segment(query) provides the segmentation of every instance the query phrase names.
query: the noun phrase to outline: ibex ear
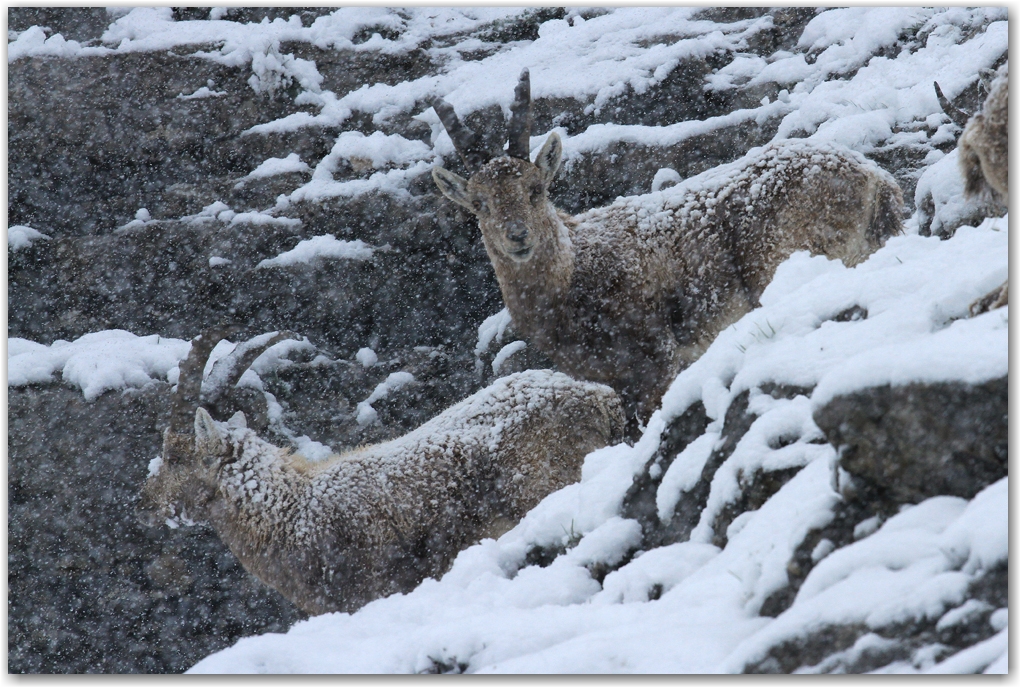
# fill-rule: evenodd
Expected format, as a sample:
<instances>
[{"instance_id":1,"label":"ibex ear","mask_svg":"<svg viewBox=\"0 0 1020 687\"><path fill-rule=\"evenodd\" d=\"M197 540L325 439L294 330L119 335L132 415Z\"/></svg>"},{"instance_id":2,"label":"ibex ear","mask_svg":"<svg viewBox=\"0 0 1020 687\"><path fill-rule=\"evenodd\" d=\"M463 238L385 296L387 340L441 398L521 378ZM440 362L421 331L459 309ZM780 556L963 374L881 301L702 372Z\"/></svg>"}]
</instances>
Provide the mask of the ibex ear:
<instances>
[{"instance_id":1,"label":"ibex ear","mask_svg":"<svg viewBox=\"0 0 1020 687\"><path fill-rule=\"evenodd\" d=\"M432 172L433 178L442 193L449 199L470 210L472 210L469 194L467 188L467 180L439 166L434 166Z\"/></svg>"},{"instance_id":2,"label":"ibex ear","mask_svg":"<svg viewBox=\"0 0 1020 687\"><path fill-rule=\"evenodd\" d=\"M227 444L208 412L200 406L196 411L194 424L195 436L195 449L197 454L208 465L215 463L219 457L225 455L228 450Z\"/></svg>"},{"instance_id":3,"label":"ibex ear","mask_svg":"<svg viewBox=\"0 0 1020 687\"><path fill-rule=\"evenodd\" d=\"M534 163L542 172L545 185L548 186L553 180L560 167L562 155L562 143L560 137L553 131L539 152Z\"/></svg>"},{"instance_id":4,"label":"ibex ear","mask_svg":"<svg viewBox=\"0 0 1020 687\"><path fill-rule=\"evenodd\" d=\"M246 416L242 411L238 411L228 419L227 423L230 428L234 429L247 428Z\"/></svg>"}]
</instances>

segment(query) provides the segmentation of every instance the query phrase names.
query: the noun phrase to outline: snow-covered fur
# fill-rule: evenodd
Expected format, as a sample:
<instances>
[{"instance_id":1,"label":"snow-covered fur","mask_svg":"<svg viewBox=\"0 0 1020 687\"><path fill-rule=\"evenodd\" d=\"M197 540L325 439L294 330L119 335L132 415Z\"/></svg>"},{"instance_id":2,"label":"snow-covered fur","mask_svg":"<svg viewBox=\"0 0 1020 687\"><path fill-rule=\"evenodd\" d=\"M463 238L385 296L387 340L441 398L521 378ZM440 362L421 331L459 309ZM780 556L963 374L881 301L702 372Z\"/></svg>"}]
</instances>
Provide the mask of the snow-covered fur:
<instances>
[{"instance_id":1,"label":"snow-covered fur","mask_svg":"<svg viewBox=\"0 0 1020 687\"><path fill-rule=\"evenodd\" d=\"M629 417L646 420L677 373L695 361L718 333L755 307L777 266L795 251L805 250L856 265L901 229L902 193L893 178L859 154L838 146L797 140L778 141L664 191L616 200L614 204L572 217L556 209L546 195L560 165L562 144L553 132L533 162L520 157L496 155L466 179L437 166L433 177L444 195L475 213L514 327L569 375L613 386L621 395ZM440 113L447 128L461 126L450 112Z\"/></svg>"},{"instance_id":2,"label":"snow-covered fur","mask_svg":"<svg viewBox=\"0 0 1020 687\"><path fill-rule=\"evenodd\" d=\"M578 479L585 454L619 440L625 421L618 397L609 387L576 381L560 373L534 369L506 377L452 407L418 429L396 440L360 448L316 462L264 441L247 428L240 412L225 424L214 421L203 407L192 408L194 428L173 425L189 408L189 400L175 401L175 411L165 435L161 461L143 487L139 513L146 524L208 522L248 570L309 613L355 610L367 602L392 593L410 591L426 577L442 575L459 551L483 538L501 535L548 494ZM187 373L199 375L217 336L194 341ZM187 382L183 363L180 391Z\"/></svg>"},{"instance_id":3,"label":"snow-covered fur","mask_svg":"<svg viewBox=\"0 0 1020 687\"><path fill-rule=\"evenodd\" d=\"M969 119L958 144L960 166L967 196L986 194L1001 205L1008 206L1008 62L999 68L981 111ZM972 317L1008 304L1008 279L1003 284L972 303L969 309Z\"/></svg>"},{"instance_id":4,"label":"snow-covered fur","mask_svg":"<svg viewBox=\"0 0 1020 687\"><path fill-rule=\"evenodd\" d=\"M986 191L1004 205L1008 205L1008 63L999 68L981 111L970 118L959 140L959 159L967 195L972 196Z\"/></svg>"}]
</instances>

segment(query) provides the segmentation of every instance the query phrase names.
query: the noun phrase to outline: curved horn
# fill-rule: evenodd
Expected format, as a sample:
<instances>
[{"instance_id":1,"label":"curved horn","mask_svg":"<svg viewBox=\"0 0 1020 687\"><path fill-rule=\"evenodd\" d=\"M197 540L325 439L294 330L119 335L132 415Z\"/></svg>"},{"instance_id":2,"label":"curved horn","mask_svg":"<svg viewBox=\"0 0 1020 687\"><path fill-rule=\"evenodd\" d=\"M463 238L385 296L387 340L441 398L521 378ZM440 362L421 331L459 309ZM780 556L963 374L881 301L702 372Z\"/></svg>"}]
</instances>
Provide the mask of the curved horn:
<instances>
[{"instance_id":1,"label":"curved horn","mask_svg":"<svg viewBox=\"0 0 1020 687\"><path fill-rule=\"evenodd\" d=\"M194 418L199 402L204 368L212 351L221 340L241 330L239 326L225 326L205 330L191 341L191 349L186 359L179 364L180 371L177 388L172 401L169 429L173 434L194 434Z\"/></svg>"},{"instance_id":2,"label":"curved horn","mask_svg":"<svg viewBox=\"0 0 1020 687\"><path fill-rule=\"evenodd\" d=\"M530 73L526 67L521 73L514 95L514 101L511 107L511 118L508 125L508 156L530 161L531 102L530 83Z\"/></svg>"},{"instance_id":3,"label":"curved horn","mask_svg":"<svg viewBox=\"0 0 1020 687\"><path fill-rule=\"evenodd\" d=\"M457 151L468 170L473 172L490 160L492 155L485 147L481 136L463 124L459 119L451 105L441 98L435 98L432 105L451 138Z\"/></svg>"},{"instance_id":4,"label":"curved horn","mask_svg":"<svg viewBox=\"0 0 1020 687\"><path fill-rule=\"evenodd\" d=\"M263 335L237 345L233 351L216 362L213 366L200 398L205 404L213 405L226 393L235 386L245 372L261 354L277 343L284 340L304 340L303 336L291 331L279 331L268 337Z\"/></svg>"},{"instance_id":5,"label":"curved horn","mask_svg":"<svg viewBox=\"0 0 1020 687\"><path fill-rule=\"evenodd\" d=\"M961 127L965 127L970 116L967 112L953 105L949 99L945 96L938 83L934 81L934 86L939 103L942 109L950 118L954 123Z\"/></svg>"}]
</instances>

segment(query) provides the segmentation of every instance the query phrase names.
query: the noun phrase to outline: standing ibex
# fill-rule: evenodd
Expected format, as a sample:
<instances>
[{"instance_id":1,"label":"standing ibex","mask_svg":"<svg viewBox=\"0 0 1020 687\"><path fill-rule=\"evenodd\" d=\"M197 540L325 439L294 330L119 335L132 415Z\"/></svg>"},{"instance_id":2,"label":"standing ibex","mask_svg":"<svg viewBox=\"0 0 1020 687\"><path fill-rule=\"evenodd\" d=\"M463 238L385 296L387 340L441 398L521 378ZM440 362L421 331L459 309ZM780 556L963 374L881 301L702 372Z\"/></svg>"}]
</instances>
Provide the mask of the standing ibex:
<instances>
[{"instance_id":1,"label":"standing ibex","mask_svg":"<svg viewBox=\"0 0 1020 687\"><path fill-rule=\"evenodd\" d=\"M958 143L960 168L965 184L965 192L969 197L988 192L1001 205L1008 205L1008 62L998 69L989 89L989 93L980 112L971 117L950 102L943 94L936 82L935 87L941 107L953 121L964 128Z\"/></svg>"},{"instance_id":2,"label":"standing ibex","mask_svg":"<svg viewBox=\"0 0 1020 687\"><path fill-rule=\"evenodd\" d=\"M408 592L426 577L442 574L460 550L486 536L498 536L549 493L578 479L585 454L620 439L625 421L618 397L609 387L576 381L551 371L529 371L503 378L397 440L357 449L315 463L264 441L247 428L243 414L238 413L225 424L214 421L199 403L204 365L223 331L209 331L196 338L181 371L160 459L154 461L143 489L138 515L148 524L207 521L248 570L309 613L352 611L371 600L395 592ZM242 362L249 363L276 338L247 349ZM241 365L230 372L233 382L245 371Z\"/></svg>"},{"instance_id":3,"label":"standing ibex","mask_svg":"<svg viewBox=\"0 0 1020 687\"><path fill-rule=\"evenodd\" d=\"M1003 206L1008 206L1008 62L998 69L981 111L968 119L967 114L952 104L943 94L936 82L935 87L941 107L953 121L964 128L958 143L960 171L963 177L965 194L970 197L986 194ZM973 316L1008 304L1008 280L1000 286L972 303L969 310Z\"/></svg>"},{"instance_id":4,"label":"standing ibex","mask_svg":"<svg viewBox=\"0 0 1020 687\"><path fill-rule=\"evenodd\" d=\"M515 90L507 154L487 148L480 136L463 125L447 102L436 98L433 105L471 176L468 180L437 166L432 175L443 194L477 215L485 246L516 330L552 359L559 369L580 378L607 384L619 391L633 425L649 416L678 372L696 360L719 332L757 305L777 266L795 251L807 250L855 265L900 230L902 194L892 177L854 151L798 140L776 142L662 192L618 199L614 204L573 217L556 209L546 195L561 162L562 143L552 132L533 164L530 160L530 78L525 69Z\"/></svg>"}]
</instances>

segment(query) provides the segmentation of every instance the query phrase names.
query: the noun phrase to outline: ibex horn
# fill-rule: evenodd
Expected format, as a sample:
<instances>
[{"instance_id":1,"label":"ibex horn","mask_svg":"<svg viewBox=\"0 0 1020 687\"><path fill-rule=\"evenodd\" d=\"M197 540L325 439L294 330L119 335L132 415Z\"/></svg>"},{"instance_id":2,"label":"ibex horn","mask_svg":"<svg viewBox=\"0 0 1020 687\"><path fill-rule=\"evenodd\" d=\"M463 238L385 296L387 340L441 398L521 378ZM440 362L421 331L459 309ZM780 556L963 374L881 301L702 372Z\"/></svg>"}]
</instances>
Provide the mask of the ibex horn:
<instances>
[{"instance_id":1,"label":"ibex horn","mask_svg":"<svg viewBox=\"0 0 1020 687\"><path fill-rule=\"evenodd\" d=\"M257 341L261 336L237 345L232 352L215 363L201 395L201 401L206 404L213 405L226 393L235 386L245 372L261 354L277 343L284 340L301 340L305 337L291 331L279 331L263 341Z\"/></svg>"},{"instance_id":2,"label":"ibex horn","mask_svg":"<svg viewBox=\"0 0 1020 687\"><path fill-rule=\"evenodd\" d=\"M531 102L530 83L530 73L526 67L521 73L514 95L514 101L511 106L511 118L508 125L508 156L530 161Z\"/></svg>"},{"instance_id":3,"label":"ibex horn","mask_svg":"<svg viewBox=\"0 0 1020 687\"><path fill-rule=\"evenodd\" d=\"M491 159L492 155L485 147L480 135L461 123L452 106L440 97L433 100L432 105L451 138L457 151L468 170L474 172Z\"/></svg>"},{"instance_id":4,"label":"ibex horn","mask_svg":"<svg viewBox=\"0 0 1020 687\"><path fill-rule=\"evenodd\" d=\"M199 403L204 369L212 351L221 340L240 331L239 326L225 326L205 330L191 341L191 349L185 360L180 363L180 371L177 388L172 401L169 429L173 434L194 434L194 417Z\"/></svg>"},{"instance_id":5,"label":"ibex horn","mask_svg":"<svg viewBox=\"0 0 1020 687\"><path fill-rule=\"evenodd\" d=\"M934 81L934 86L939 103L942 109L950 118L954 123L961 127L965 127L970 116L970 114L952 104L950 100L945 96L938 83Z\"/></svg>"}]
</instances>

